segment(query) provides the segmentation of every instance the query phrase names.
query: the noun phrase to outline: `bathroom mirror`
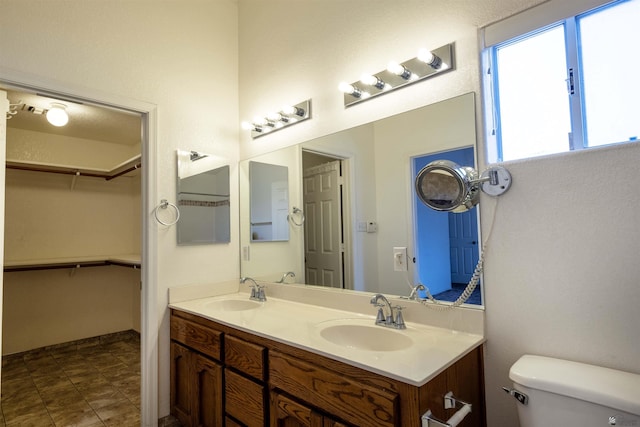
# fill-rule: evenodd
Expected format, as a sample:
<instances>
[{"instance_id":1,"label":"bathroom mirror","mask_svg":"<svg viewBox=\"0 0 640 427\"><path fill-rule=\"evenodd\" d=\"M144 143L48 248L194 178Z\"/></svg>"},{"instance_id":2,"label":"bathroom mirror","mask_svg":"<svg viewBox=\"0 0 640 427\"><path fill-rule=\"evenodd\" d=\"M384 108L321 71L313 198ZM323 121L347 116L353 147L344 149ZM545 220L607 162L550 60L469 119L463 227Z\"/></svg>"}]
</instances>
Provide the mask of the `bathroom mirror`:
<instances>
[{"instance_id":1,"label":"bathroom mirror","mask_svg":"<svg viewBox=\"0 0 640 427\"><path fill-rule=\"evenodd\" d=\"M230 169L225 160L218 157L194 151L177 150L177 202L180 213L180 219L177 223L177 235L178 245L194 245L230 242L230 206L229 202L230 186Z\"/></svg>"},{"instance_id":2,"label":"bathroom mirror","mask_svg":"<svg viewBox=\"0 0 640 427\"><path fill-rule=\"evenodd\" d=\"M289 240L289 225L287 220L289 201L289 191L288 170L286 166L250 161L249 166L250 192L250 218L251 242L284 241Z\"/></svg>"},{"instance_id":3,"label":"bathroom mirror","mask_svg":"<svg viewBox=\"0 0 640 427\"><path fill-rule=\"evenodd\" d=\"M305 186L312 182L311 177L337 168L341 180L339 208L333 211L343 215L338 227L340 240L334 247L337 253L334 263L341 271L336 275L326 266L321 274L315 274L319 285L336 286L357 291L380 292L392 295L409 295L411 285L419 281L414 262L417 257L436 252L448 261L451 257L449 247L420 249L415 225L416 207L422 205L415 192L415 176L425 164L414 165L414 159L430 154L439 155L453 150L470 147L471 158L451 159L462 164L474 165L475 129L475 97L473 92L447 100L241 161L239 165L240 177L241 275L277 282L287 270L295 273L295 282L307 282L307 277L313 277L307 270L309 231L311 224L321 222L314 208L305 198ZM249 165L253 161L287 166L289 174L289 213L294 205L302 209L306 219L303 227L289 225L290 241L268 247L252 241L249 220L250 186ZM404 254L407 268L394 266L395 251ZM448 212L434 212L442 216L441 229L446 233L448 229ZM477 216L473 216L471 223L477 223ZM421 235L423 241L430 238Z\"/></svg>"}]
</instances>

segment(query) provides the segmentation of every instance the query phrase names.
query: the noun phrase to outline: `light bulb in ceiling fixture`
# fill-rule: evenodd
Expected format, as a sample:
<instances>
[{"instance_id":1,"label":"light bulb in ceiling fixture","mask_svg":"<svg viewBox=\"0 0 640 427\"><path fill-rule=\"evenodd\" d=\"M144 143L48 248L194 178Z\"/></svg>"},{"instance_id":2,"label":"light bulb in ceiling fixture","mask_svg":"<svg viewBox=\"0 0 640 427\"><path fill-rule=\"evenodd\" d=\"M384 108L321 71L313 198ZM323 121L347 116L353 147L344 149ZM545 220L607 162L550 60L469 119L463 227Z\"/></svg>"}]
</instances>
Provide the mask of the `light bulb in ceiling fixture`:
<instances>
[{"instance_id":1,"label":"light bulb in ceiling fixture","mask_svg":"<svg viewBox=\"0 0 640 427\"><path fill-rule=\"evenodd\" d=\"M406 80L409 80L412 76L412 72L404 66L396 62L392 62L394 61L388 63L387 70L391 73L396 75Z\"/></svg>"},{"instance_id":2,"label":"light bulb in ceiling fixture","mask_svg":"<svg viewBox=\"0 0 640 427\"><path fill-rule=\"evenodd\" d=\"M346 94L351 95L357 98L358 98L362 97L362 93L359 89L352 85L345 82L343 82L339 84L338 89L342 92Z\"/></svg>"},{"instance_id":3,"label":"light bulb in ceiling fixture","mask_svg":"<svg viewBox=\"0 0 640 427\"><path fill-rule=\"evenodd\" d=\"M46 114L46 118L48 122L54 126L60 127L65 125L69 122L69 117L66 111L66 105L59 103L52 103L49 109Z\"/></svg>"},{"instance_id":4,"label":"light bulb in ceiling fixture","mask_svg":"<svg viewBox=\"0 0 640 427\"><path fill-rule=\"evenodd\" d=\"M440 68L442 63L441 59L430 51L426 49L420 49L417 56L419 60L436 69Z\"/></svg>"},{"instance_id":5,"label":"light bulb in ceiling fixture","mask_svg":"<svg viewBox=\"0 0 640 427\"><path fill-rule=\"evenodd\" d=\"M374 75L368 74L363 74L360 79L361 82L366 85L375 87L378 89L384 89L386 85L384 81L383 81L378 77Z\"/></svg>"}]
</instances>

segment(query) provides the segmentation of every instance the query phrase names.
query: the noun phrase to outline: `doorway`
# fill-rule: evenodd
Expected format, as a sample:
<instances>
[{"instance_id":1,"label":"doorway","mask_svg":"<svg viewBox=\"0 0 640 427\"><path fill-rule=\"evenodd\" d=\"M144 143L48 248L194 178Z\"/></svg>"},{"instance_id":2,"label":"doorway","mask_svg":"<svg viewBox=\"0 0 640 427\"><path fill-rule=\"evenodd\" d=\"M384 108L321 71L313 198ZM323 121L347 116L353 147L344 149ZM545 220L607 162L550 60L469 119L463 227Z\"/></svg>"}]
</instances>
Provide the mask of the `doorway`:
<instances>
[{"instance_id":1,"label":"doorway","mask_svg":"<svg viewBox=\"0 0 640 427\"><path fill-rule=\"evenodd\" d=\"M144 265L140 278L140 304L139 315L140 343L139 347L140 371L140 425L156 425L158 419L157 396L157 355L157 295L151 284L155 282L156 261L149 256L149 247L155 244L156 232L150 225L146 215L142 213L150 211L149 194L154 194L156 178L155 166L147 161L156 150L155 127L156 107L149 104L83 89L74 90L65 85L63 90L57 90L57 84L44 84L36 80L25 81L24 77L3 70L3 75L0 75L0 87L33 93L44 96L101 108L121 110L139 115L141 124L138 130L143 135L140 146L142 170L139 182L139 190L141 202L141 237L140 263ZM0 141L1 149L6 150L6 140ZM4 223L0 235L5 239Z\"/></svg>"},{"instance_id":2,"label":"doorway","mask_svg":"<svg viewBox=\"0 0 640 427\"><path fill-rule=\"evenodd\" d=\"M424 284L434 296L439 295L439 299L447 301L455 301L462 292L471 278L479 257L479 246L477 209L471 209L463 213L437 212L427 207L414 196L416 241L416 273L418 282ZM468 147L455 150L421 156L412 158L412 166L415 177L422 168L433 161L440 160L450 160L461 165L475 165L474 147ZM480 304L480 297L475 297L470 303Z\"/></svg>"}]
</instances>

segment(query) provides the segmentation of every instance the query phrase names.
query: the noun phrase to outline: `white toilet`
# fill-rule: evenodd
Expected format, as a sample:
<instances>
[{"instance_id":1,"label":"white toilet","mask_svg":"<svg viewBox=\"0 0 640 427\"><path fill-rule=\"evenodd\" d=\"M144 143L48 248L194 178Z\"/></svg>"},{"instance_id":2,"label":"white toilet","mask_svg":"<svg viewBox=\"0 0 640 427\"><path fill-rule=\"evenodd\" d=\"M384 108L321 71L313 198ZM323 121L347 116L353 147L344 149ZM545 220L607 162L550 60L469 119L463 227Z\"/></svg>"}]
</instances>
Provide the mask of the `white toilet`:
<instances>
[{"instance_id":1,"label":"white toilet","mask_svg":"<svg viewBox=\"0 0 640 427\"><path fill-rule=\"evenodd\" d=\"M540 356L524 355L511 367L509 377L514 383L514 389L509 390L519 401L517 405L521 427L551 427L555 426L572 427L640 426L640 375L586 364ZM522 403L526 398L526 404Z\"/></svg>"}]
</instances>

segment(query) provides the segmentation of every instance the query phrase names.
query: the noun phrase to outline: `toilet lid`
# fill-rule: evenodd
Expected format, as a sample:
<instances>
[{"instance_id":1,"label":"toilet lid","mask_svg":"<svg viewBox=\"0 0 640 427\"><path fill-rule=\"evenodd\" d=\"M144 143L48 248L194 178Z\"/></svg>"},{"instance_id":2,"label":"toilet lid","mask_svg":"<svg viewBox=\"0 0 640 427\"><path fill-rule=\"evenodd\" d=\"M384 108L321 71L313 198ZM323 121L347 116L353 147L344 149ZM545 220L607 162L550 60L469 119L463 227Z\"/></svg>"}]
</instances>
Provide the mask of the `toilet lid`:
<instances>
[{"instance_id":1,"label":"toilet lid","mask_svg":"<svg viewBox=\"0 0 640 427\"><path fill-rule=\"evenodd\" d=\"M571 397L594 403L636 415L640 415L640 375L607 368L570 361L534 355L523 355L510 369L509 378L516 383L526 387Z\"/></svg>"}]
</instances>

